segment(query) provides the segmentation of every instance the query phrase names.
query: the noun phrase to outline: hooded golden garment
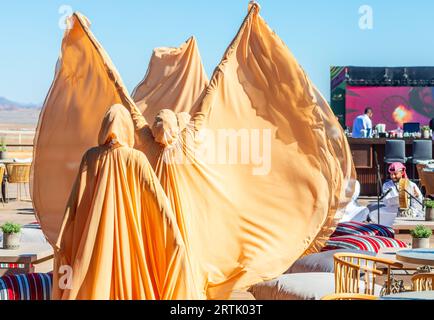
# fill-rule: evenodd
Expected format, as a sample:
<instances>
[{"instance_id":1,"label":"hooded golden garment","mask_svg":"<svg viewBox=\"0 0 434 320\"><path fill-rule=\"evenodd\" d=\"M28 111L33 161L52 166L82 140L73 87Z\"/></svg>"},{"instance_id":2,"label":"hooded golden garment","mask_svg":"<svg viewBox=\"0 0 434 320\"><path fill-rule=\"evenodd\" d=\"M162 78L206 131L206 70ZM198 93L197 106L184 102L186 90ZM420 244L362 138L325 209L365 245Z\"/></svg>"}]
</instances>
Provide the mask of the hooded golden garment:
<instances>
[{"instance_id":1,"label":"hooded golden garment","mask_svg":"<svg viewBox=\"0 0 434 320\"><path fill-rule=\"evenodd\" d=\"M104 117L99 136L99 147L92 148L86 152L81 163L79 173L70 197L55 250L54 290L53 299L118 300L145 300L158 299L171 300L198 299L202 297L203 291L197 289L183 240L170 204L152 168L143 153L132 148L134 143L134 129L130 115L123 105L113 105ZM71 267L70 282L62 281L63 272L62 265ZM60 284L69 285L66 289Z\"/></svg>"},{"instance_id":2,"label":"hooded golden garment","mask_svg":"<svg viewBox=\"0 0 434 320\"><path fill-rule=\"evenodd\" d=\"M320 250L336 225L335 214L338 206L347 203L355 175L350 150L343 131L327 103L312 84L286 46L259 15L259 5L253 4L237 35L227 50L200 102L197 112L193 114L191 125L182 132L166 109L151 126L137 108L130 109L137 131L136 147L146 153L170 200L187 245L201 264L202 271L208 282L208 298L226 298L231 290L243 289L253 284L279 276L297 259L304 254ZM154 132L155 125L165 132ZM184 81L183 86L187 89L191 84Z\"/></svg>"},{"instance_id":3,"label":"hooded golden garment","mask_svg":"<svg viewBox=\"0 0 434 320\"><path fill-rule=\"evenodd\" d=\"M85 151L98 144L98 131L105 113L110 106L119 103L125 105L134 104L123 84L121 79L110 59L89 29L90 23L85 17L77 12L69 20L69 28L65 32L60 57L56 67L56 71L53 83L46 98L39 120L35 137L33 161L31 176L31 193L36 215L46 236L51 244L54 244L57 238L68 198L79 169L80 162Z\"/></svg>"}]
</instances>

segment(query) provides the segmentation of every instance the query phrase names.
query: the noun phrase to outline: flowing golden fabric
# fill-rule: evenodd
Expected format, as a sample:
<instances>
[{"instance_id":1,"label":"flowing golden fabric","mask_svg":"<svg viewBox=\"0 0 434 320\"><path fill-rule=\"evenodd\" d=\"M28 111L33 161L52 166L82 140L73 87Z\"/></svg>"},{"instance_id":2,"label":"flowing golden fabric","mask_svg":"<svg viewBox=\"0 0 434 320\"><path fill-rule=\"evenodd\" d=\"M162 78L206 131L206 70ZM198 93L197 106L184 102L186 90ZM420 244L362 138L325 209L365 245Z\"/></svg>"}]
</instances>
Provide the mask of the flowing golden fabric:
<instances>
[{"instance_id":1,"label":"flowing golden fabric","mask_svg":"<svg viewBox=\"0 0 434 320\"><path fill-rule=\"evenodd\" d=\"M169 202L152 168L143 153L132 148L134 141L134 130L130 115L123 105L114 105L107 113L102 125L99 137L100 146L89 150L84 155L75 185L68 203L64 220L56 247L54 279L54 299L118 300L183 299L199 299L202 293L195 286L191 268L182 238ZM70 266L72 271L69 289L61 289L61 266Z\"/></svg>"},{"instance_id":2,"label":"flowing golden fabric","mask_svg":"<svg viewBox=\"0 0 434 320\"><path fill-rule=\"evenodd\" d=\"M196 89L185 101L177 105L178 97L191 88L201 88L201 76L185 78L176 65L188 65L188 55L183 55L171 69L177 77L176 90L171 90L169 99L174 105L159 104L151 97L162 97L166 87L153 87L148 96L136 97L137 102L146 101L145 111L152 110L153 115L160 107L191 112L192 120L189 126L177 135L165 134L167 119L154 130L141 113L131 100L113 66L90 32L82 17L76 14L72 30L66 33L59 68L40 120L36 142L33 196L36 210L43 229L49 238L56 239L64 210L82 154L96 142L98 124L110 104L121 103L131 112L136 128L136 148L144 152L155 171L171 204L187 250L200 266L193 266L194 274L201 286L208 283L207 292L209 298L226 298L231 290L245 288L255 283L278 276L303 254L318 251L335 226L334 216L339 203L346 204L345 195L352 194L352 180L355 176L349 147L343 132L328 105L312 84L282 41L272 31L259 15L259 7L254 4L239 31L216 70L209 85L200 95ZM249 148L245 153L239 146L233 159L223 152L216 152L217 161L211 161L197 152L203 148L213 150L212 135L219 130L229 130L249 134L235 139L240 147L242 139ZM163 140L174 139L166 148L156 134L163 128ZM260 156L270 153L269 171L267 165ZM183 128L179 115L173 127ZM158 73L147 70L154 80L158 78ZM201 70L197 58L192 70ZM186 162L177 163L180 153ZM167 75L161 74L162 83ZM203 134L201 129L211 129Z\"/></svg>"},{"instance_id":3,"label":"flowing golden fabric","mask_svg":"<svg viewBox=\"0 0 434 320\"><path fill-rule=\"evenodd\" d=\"M171 109L177 113L184 112L194 112L197 108L202 94L208 84L208 79L203 66L195 38L193 36L179 48L159 48L155 49L151 58L146 76L133 92L132 96L137 106L146 119L153 119L161 109ZM186 82L190 85L185 86Z\"/></svg>"},{"instance_id":4,"label":"flowing golden fabric","mask_svg":"<svg viewBox=\"0 0 434 320\"><path fill-rule=\"evenodd\" d=\"M179 134L178 140L166 146L156 142L150 125L137 109L131 110L138 134L137 148L146 153L171 202L187 244L201 264L203 275L208 280L208 298L226 298L231 290L245 288L255 283L276 277L285 271L300 255L318 251L336 226L335 215L338 205L346 203L346 195L351 194L352 184L355 174L349 147L341 128L327 103L312 84L285 45L259 15L259 6L252 5L249 13L214 74L196 113L192 113L191 126ZM239 144L235 157L229 159L227 144L220 148L222 141L200 141L204 127L210 129L214 138L221 132L234 132L241 135L234 140ZM254 157L259 151L270 152L270 171L258 175L259 157ZM217 159L201 158L196 150L204 145L216 152ZM170 119L165 119L165 123L172 127ZM183 85L188 88L190 82ZM247 144L250 149L243 149Z\"/></svg>"},{"instance_id":5,"label":"flowing golden fabric","mask_svg":"<svg viewBox=\"0 0 434 320\"><path fill-rule=\"evenodd\" d=\"M31 193L36 215L48 240L53 245L57 239L68 198L79 169L80 162L85 151L98 144L98 132L104 115L110 106L119 103L126 105L133 103L109 57L89 30L89 21L83 16L77 13L70 18L70 29L66 30L62 45L61 55L57 64L54 80L46 99L41 113L35 137L34 146L33 164L31 176Z\"/></svg>"}]
</instances>

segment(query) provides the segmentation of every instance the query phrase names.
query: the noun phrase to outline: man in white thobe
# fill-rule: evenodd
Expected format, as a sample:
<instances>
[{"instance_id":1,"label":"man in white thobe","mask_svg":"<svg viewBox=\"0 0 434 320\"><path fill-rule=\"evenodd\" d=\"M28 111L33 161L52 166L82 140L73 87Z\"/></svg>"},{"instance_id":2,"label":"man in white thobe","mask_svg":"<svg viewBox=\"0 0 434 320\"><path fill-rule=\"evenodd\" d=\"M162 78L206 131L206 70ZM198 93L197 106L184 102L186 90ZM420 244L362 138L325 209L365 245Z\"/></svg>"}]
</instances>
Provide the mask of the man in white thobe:
<instances>
[{"instance_id":1,"label":"man in white thobe","mask_svg":"<svg viewBox=\"0 0 434 320\"><path fill-rule=\"evenodd\" d=\"M380 225L393 226L394 223L400 209L399 198L399 182L402 178L407 179L405 165L398 163L392 163L389 168L389 172L391 179L384 183L383 188L383 195L385 195L383 202L385 206L380 207ZM416 199L410 199L410 208L413 214L413 217L424 217L424 213L422 204L423 200L423 196L419 188L412 182L410 180L406 191ZM375 209L374 211L370 212L369 217L372 222L378 223L378 211Z\"/></svg>"},{"instance_id":2,"label":"man in white thobe","mask_svg":"<svg viewBox=\"0 0 434 320\"><path fill-rule=\"evenodd\" d=\"M354 120L352 133L352 137L355 138L368 138L372 136L372 125L373 109L371 108L367 108L364 114L359 116Z\"/></svg>"}]
</instances>

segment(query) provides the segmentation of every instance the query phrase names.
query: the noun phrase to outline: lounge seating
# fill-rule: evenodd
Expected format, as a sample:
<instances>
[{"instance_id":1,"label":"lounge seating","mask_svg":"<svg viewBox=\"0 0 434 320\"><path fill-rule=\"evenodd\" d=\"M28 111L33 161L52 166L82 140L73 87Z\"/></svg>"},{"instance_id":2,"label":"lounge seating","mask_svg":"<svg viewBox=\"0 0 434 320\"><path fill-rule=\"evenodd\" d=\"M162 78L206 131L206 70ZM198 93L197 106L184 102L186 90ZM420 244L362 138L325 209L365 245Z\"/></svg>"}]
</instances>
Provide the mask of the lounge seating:
<instances>
[{"instance_id":1,"label":"lounge seating","mask_svg":"<svg viewBox=\"0 0 434 320\"><path fill-rule=\"evenodd\" d=\"M378 253L381 248L408 248L407 244L400 240L391 238L382 237L362 236L363 235L355 236L342 236L329 239L326 243L326 246L321 250L324 251L340 249L350 249L364 251L368 251Z\"/></svg>"},{"instance_id":2,"label":"lounge seating","mask_svg":"<svg viewBox=\"0 0 434 320\"><path fill-rule=\"evenodd\" d=\"M360 253L360 250L337 249L339 250L334 250L317 253L308 255L301 258L294 263L284 274L297 273L302 273L323 272L334 273L334 254L346 252L347 253ZM369 252L365 253L369 255L375 256L375 253Z\"/></svg>"},{"instance_id":3,"label":"lounge seating","mask_svg":"<svg viewBox=\"0 0 434 320\"><path fill-rule=\"evenodd\" d=\"M300 274L289 274L283 275L273 280L257 284L251 287L248 291L258 300L319 300L323 297L334 292L334 277L333 273L302 273Z\"/></svg>"},{"instance_id":4,"label":"lounge seating","mask_svg":"<svg viewBox=\"0 0 434 320\"><path fill-rule=\"evenodd\" d=\"M30 183L30 175L31 163L9 163L11 164L7 164L6 168L8 176L8 183L12 183L17 184L17 195L18 199L16 200L20 201L21 199L21 186L24 186L24 190L26 194L27 193L26 189L27 190L25 185Z\"/></svg>"},{"instance_id":5,"label":"lounge seating","mask_svg":"<svg viewBox=\"0 0 434 320\"><path fill-rule=\"evenodd\" d=\"M378 295L379 293L376 281L377 276L381 276L385 273L387 277L385 294L390 294L391 290L391 267L400 268L404 266L400 263L389 260L360 254L338 253L334 255L335 265L335 293L350 293L359 294ZM386 271L377 267L381 264L386 267ZM363 287L360 285L363 283Z\"/></svg>"},{"instance_id":6,"label":"lounge seating","mask_svg":"<svg viewBox=\"0 0 434 320\"><path fill-rule=\"evenodd\" d=\"M299 273L297 274L285 274L273 280L257 284L251 287L248 291L258 300L321 300L323 297L335 293L335 278L333 273ZM378 295L383 287L376 285L375 290ZM364 282L360 281L360 287L364 290Z\"/></svg>"},{"instance_id":7,"label":"lounge seating","mask_svg":"<svg viewBox=\"0 0 434 320\"><path fill-rule=\"evenodd\" d=\"M348 235L376 236L380 236L385 237L392 238L396 237L393 228L387 226L376 224L365 223L353 221L349 222L339 223L336 229L331 238Z\"/></svg>"},{"instance_id":8,"label":"lounge seating","mask_svg":"<svg viewBox=\"0 0 434 320\"><path fill-rule=\"evenodd\" d=\"M0 277L0 300L51 300L52 288L52 273L44 274L33 273L35 274L27 274L11 275Z\"/></svg>"},{"instance_id":9,"label":"lounge seating","mask_svg":"<svg viewBox=\"0 0 434 320\"><path fill-rule=\"evenodd\" d=\"M434 289L434 274L432 273L424 273L422 274L417 274L412 277L412 289L415 291L430 291Z\"/></svg>"}]
</instances>

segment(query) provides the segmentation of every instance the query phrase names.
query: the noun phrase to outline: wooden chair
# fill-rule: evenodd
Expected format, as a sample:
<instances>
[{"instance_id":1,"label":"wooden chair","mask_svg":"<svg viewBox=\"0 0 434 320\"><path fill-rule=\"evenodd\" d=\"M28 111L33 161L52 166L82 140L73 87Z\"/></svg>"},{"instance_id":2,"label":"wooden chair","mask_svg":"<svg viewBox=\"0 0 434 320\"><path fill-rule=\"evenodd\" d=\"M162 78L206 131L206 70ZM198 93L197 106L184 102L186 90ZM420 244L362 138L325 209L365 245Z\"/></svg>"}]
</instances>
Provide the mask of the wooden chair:
<instances>
[{"instance_id":1,"label":"wooden chair","mask_svg":"<svg viewBox=\"0 0 434 320\"><path fill-rule=\"evenodd\" d=\"M332 294L324 297L320 300L378 300L378 297L372 295L360 294Z\"/></svg>"},{"instance_id":2,"label":"wooden chair","mask_svg":"<svg viewBox=\"0 0 434 320\"><path fill-rule=\"evenodd\" d=\"M424 183L425 183L426 195L434 195L434 172L427 171L423 171Z\"/></svg>"},{"instance_id":3,"label":"wooden chair","mask_svg":"<svg viewBox=\"0 0 434 320\"><path fill-rule=\"evenodd\" d=\"M340 294L342 293L375 295L375 286L377 276L387 275L385 294L390 294L391 290L391 269L392 267L401 269L404 266L400 263L385 259L360 254L346 253L337 253L334 255L335 289L335 293ZM360 288L360 283L364 283L364 293ZM383 265L383 268L378 268L378 264ZM363 272L364 274L362 279Z\"/></svg>"},{"instance_id":4,"label":"wooden chair","mask_svg":"<svg viewBox=\"0 0 434 320\"><path fill-rule=\"evenodd\" d=\"M4 166L2 165L0 165L0 197L3 205L4 207L5 199L3 199L3 198L1 190L4 177L5 170L6 170Z\"/></svg>"},{"instance_id":5,"label":"wooden chair","mask_svg":"<svg viewBox=\"0 0 434 320\"><path fill-rule=\"evenodd\" d=\"M434 273L424 273L420 274L417 274L412 277L412 287L413 291L429 291L434 290L433 288L434 280Z\"/></svg>"},{"instance_id":6,"label":"wooden chair","mask_svg":"<svg viewBox=\"0 0 434 320\"><path fill-rule=\"evenodd\" d=\"M8 183L13 183L17 184L17 195L19 202L21 199L21 186L24 185L24 190L27 195L27 191L25 187L25 184L30 182L30 172L31 164L29 163L14 163L12 164L7 164L6 168L8 175Z\"/></svg>"},{"instance_id":7,"label":"wooden chair","mask_svg":"<svg viewBox=\"0 0 434 320\"><path fill-rule=\"evenodd\" d=\"M424 164L417 164L416 167L418 174L419 180L419 184L420 188L424 187L426 190L426 185L424 173L423 169L427 166Z\"/></svg>"}]
</instances>

